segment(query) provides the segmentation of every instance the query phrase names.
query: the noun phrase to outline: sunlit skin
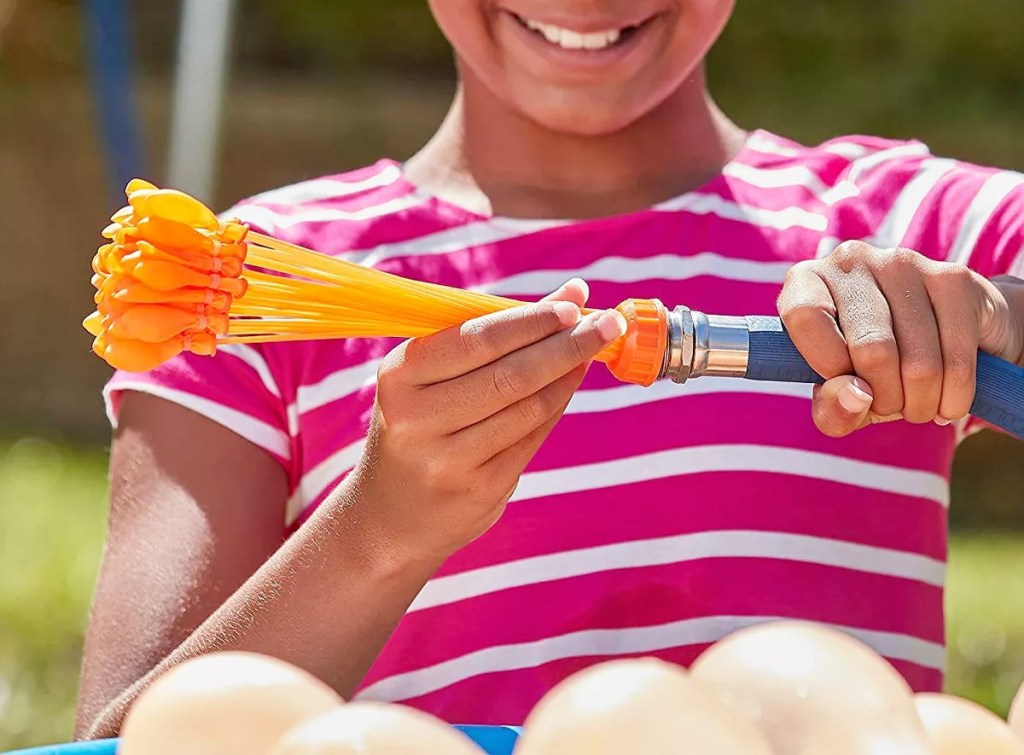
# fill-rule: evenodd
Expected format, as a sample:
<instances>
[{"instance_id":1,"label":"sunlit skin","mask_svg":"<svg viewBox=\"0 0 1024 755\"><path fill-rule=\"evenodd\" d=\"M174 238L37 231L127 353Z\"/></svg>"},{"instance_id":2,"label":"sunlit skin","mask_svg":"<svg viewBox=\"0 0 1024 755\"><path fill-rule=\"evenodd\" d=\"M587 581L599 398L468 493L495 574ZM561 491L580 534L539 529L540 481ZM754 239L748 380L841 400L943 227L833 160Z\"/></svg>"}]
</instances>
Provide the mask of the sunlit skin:
<instances>
[{"instance_id":1,"label":"sunlit skin","mask_svg":"<svg viewBox=\"0 0 1024 755\"><path fill-rule=\"evenodd\" d=\"M593 357L622 330L615 315L578 316L587 296L586 284L574 280L540 304L488 317L396 349L383 363L367 448L358 466L283 547L288 485L279 464L238 436L180 406L137 393L125 396L112 452L112 505L110 533L86 646L78 725L79 734L114 735L129 703L147 682L181 659L212 650L246 650L270 654L305 668L349 697L411 602L441 562L497 521L523 469L558 420ZM455 50L461 81L452 109L433 139L408 164L408 177L424 190L485 212L512 217L585 218L629 212L697 187L716 174L740 149L746 134L719 111L705 87L703 61L734 9L729 0L433 0L430 6ZM974 356L978 347L1020 362L1024 294L1018 281L990 282L962 268L930 262L910 251L890 252L859 244L829 258L796 266L782 293L779 307L794 340L814 368L832 379L815 393L814 420L829 435L844 435L876 418L902 416L913 422L958 420L971 405ZM638 27L606 50L562 50L524 26L519 19L552 24L580 32ZM246 469L226 480L223 469Z\"/></svg>"}]
</instances>

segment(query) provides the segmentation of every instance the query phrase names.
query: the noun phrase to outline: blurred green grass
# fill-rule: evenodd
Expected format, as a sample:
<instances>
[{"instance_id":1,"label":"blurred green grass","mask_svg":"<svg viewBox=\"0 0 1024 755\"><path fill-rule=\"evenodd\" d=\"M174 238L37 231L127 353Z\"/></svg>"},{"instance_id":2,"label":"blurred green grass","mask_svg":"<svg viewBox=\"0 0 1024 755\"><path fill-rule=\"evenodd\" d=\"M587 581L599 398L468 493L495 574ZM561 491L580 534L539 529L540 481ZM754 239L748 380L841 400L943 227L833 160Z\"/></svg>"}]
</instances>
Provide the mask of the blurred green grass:
<instances>
[{"instance_id":1,"label":"blurred green grass","mask_svg":"<svg viewBox=\"0 0 1024 755\"><path fill-rule=\"evenodd\" d=\"M32 438L0 446L0 572L4 577L0 582L0 750L64 741L70 738L83 632L104 536L107 482L104 450L62 447ZM1003 715L1024 673L1024 534L958 534L952 538L948 598L949 614L949 690L983 703Z\"/></svg>"}]
</instances>

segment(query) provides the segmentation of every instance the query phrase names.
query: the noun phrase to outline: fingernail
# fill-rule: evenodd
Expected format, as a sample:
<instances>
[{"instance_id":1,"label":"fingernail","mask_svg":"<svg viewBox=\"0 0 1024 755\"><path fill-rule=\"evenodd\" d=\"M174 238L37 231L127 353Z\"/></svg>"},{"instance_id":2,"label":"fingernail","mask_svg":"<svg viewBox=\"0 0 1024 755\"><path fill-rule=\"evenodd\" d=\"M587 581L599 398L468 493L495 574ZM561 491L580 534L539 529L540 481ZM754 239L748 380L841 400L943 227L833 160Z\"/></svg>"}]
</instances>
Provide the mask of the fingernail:
<instances>
[{"instance_id":1,"label":"fingernail","mask_svg":"<svg viewBox=\"0 0 1024 755\"><path fill-rule=\"evenodd\" d=\"M952 421L940 416L936 416L933 420L936 425L943 427L950 425Z\"/></svg>"},{"instance_id":2,"label":"fingernail","mask_svg":"<svg viewBox=\"0 0 1024 755\"><path fill-rule=\"evenodd\" d=\"M574 303L570 302L559 301L552 304L552 309L561 324L566 327L573 325L579 320L580 314L580 310Z\"/></svg>"},{"instance_id":3,"label":"fingernail","mask_svg":"<svg viewBox=\"0 0 1024 755\"><path fill-rule=\"evenodd\" d=\"M584 299L587 299L589 296L589 285L582 278L574 277L569 281L567 285L573 285L579 289L584 295Z\"/></svg>"},{"instance_id":4,"label":"fingernail","mask_svg":"<svg viewBox=\"0 0 1024 755\"><path fill-rule=\"evenodd\" d=\"M611 342L624 335L627 330L627 324L625 319L617 310L608 310L597 315L596 326L599 332L605 342Z\"/></svg>"},{"instance_id":5,"label":"fingernail","mask_svg":"<svg viewBox=\"0 0 1024 755\"><path fill-rule=\"evenodd\" d=\"M863 413L872 403L872 396L861 388L854 379L841 387L838 393L838 398L839 402L846 411L851 414L856 415Z\"/></svg>"}]
</instances>

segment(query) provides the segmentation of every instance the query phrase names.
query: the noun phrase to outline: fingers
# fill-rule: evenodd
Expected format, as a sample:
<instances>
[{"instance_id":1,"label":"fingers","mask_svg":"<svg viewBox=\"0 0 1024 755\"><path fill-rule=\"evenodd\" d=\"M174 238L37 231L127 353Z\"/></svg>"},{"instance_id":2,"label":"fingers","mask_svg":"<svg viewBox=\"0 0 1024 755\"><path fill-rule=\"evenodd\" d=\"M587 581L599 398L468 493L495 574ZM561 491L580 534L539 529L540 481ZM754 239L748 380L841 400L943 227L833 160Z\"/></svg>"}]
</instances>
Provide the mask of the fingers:
<instances>
[{"instance_id":1,"label":"fingers","mask_svg":"<svg viewBox=\"0 0 1024 755\"><path fill-rule=\"evenodd\" d=\"M625 333L626 325L624 318L614 310L594 312L581 319L574 327L557 333L539 342L513 352L462 377L431 388L431 399L446 407L441 422L447 423L448 431L454 432L491 416L525 399L590 360L608 345ZM527 422L532 413L526 412L522 421Z\"/></svg>"},{"instance_id":2,"label":"fingers","mask_svg":"<svg viewBox=\"0 0 1024 755\"><path fill-rule=\"evenodd\" d=\"M458 327L450 328L435 334L407 342L392 359L398 360L413 373L419 386L439 383L469 373L508 354L544 339L577 323L580 317L580 309L575 303L564 301L548 301L520 306L471 320Z\"/></svg>"},{"instance_id":3,"label":"fingers","mask_svg":"<svg viewBox=\"0 0 1024 755\"><path fill-rule=\"evenodd\" d=\"M939 265L944 269L926 279L927 290L936 317L942 364L941 392L939 404L935 413L937 423L944 424L964 418L969 412L975 396L977 357L980 325L975 303L965 296L958 279L966 269L950 265Z\"/></svg>"},{"instance_id":4,"label":"fingers","mask_svg":"<svg viewBox=\"0 0 1024 755\"><path fill-rule=\"evenodd\" d=\"M561 418L568 403L567 401L554 415L517 442L491 458L483 467L486 472L495 476L514 480L505 500L511 498L514 493L523 469L535 455L548 437Z\"/></svg>"},{"instance_id":5,"label":"fingers","mask_svg":"<svg viewBox=\"0 0 1024 755\"><path fill-rule=\"evenodd\" d=\"M817 428L826 435L837 438L845 436L869 424L869 414L873 398L870 386L858 377L843 375L828 380L823 385L814 387L812 403L812 417Z\"/></svg>"},{"instance_id":6,"label":"fingers","mask_svg":"<svg viewBox=\"0 0 1024 755\"><path fill-rule=\"evenodd\" d=\"M879 416L871 410L872 398L872 389L866 382L855 376L844 375L832 379L820 386L814 386L812 405L812 414L815 424L823 433L832 437L843 437L870 424L886 423L902 419L900 415Z\"/></svg>"},{"instance_id":7,"label":"fingers","mask_svg":"<svg viewBox=\"0 0 1024 755\"><path fill-rule=\"evenodd\" d=\"M899 412L906 421L919 424L930 422L937 416L943 392L943 355L933 306L920 269L914 263L900 264L898 258L888 274L878 276L878 284L889 305L898 352L898 374L902 388L903 402ZM891 407L876 402L876 410L883 414L892 414ZM895 256L911 253L896 251Z\"/></svg>"},{"instance_id":8,"label":"fingers","mask_svg":"<svg viewBox=\"0 0 1024 755\"><path fill-rule=\"evenodd\" d=\"M825 278L837 306L839 323L845 338L855 373L873 388L875 413L884 416L899 414L903 408L904 398L900 368L899 352L889 305L871 271L872 255L880 252L862 244L846 244L837 249L827 262L834 270L834 274Z\"/></svg>"},{"instance_id":9,"label":"fingers","mask_svg":"<svg viewBox=\"0 0 1024 755\"><path fill-rule=\"evenodd\" d=\"M780 316L796 347L814 371L826 378L851 373L853 368L846 342L836 320L836 306L829 288L811 263L799 263L788 271L783 289L778 302Z\"/></svg>"},{"instance_id":10,"label":"fingers","mask_svg":"<svg viewBox=\"0 0 1024 755\"><path fill-rule=\"evenodd\" d=\"M530 395L456 434L456 442L463 451L482 464L515 446L541 428L553 426L552 420L558 419L581 383L587 371L587 365L580 365L565 375Z\"/></svg>"},{"instance_id":11,"label":"fingers","mask_svg":"<svg viewBox=\"0 0 1024 755\"><path fill-rule=\"evenodd\" d=\"M553 301L558 300L570 302L581 308L585 306L589 298L589 287L587 283L579 278L572 278L564 284L556 291L542 299L542 301Z\"/></svg>"}]
</instances>

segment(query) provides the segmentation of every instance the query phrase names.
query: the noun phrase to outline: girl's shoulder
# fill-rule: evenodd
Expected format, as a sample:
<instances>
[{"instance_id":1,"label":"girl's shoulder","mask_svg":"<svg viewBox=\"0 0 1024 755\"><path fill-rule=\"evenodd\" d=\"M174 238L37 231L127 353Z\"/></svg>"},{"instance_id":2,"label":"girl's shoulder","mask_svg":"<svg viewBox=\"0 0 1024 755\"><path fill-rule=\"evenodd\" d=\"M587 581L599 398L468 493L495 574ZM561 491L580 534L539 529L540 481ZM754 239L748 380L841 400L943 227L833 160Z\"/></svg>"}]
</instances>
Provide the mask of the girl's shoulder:
<instances>
[{"instance_id":1,"label":"girl's shoulder","mask_svg":"<svg viewBox=\"0 0 1024 755\"><path fill-rule=\"evenodd\" d=\"M856 134L837 136L814 144L805 144L762 130L751 132L744 151L744 160L762 167L776 169L800 165L819 173L824 181L841 181L862 189L876 188L887 194L892 183L911 177L942 179L944 183L984 180L995 177L1008 184L1020 181L1020 173L974 162L951 155L936 154L926 142L916 139L902 139Z\"/></svg>"},{"instance_id":2,"label":"girl's shoulder","mask_svg":"<svg viewBox=\"0 0 1024 755\"><path fill-rule=\"evenodd\" d=\"M908 247L939 260L966 264L988 277L1022 269L1024 258L1024 176L1020 172L992 167L945 155L935 154L925 142L856 135L838 137L813 145L805 145L765 132L754 132L742 160L779 182L799 180L813 189L816 210L827 219L827 236L821 248L828 248L839 239L864 239L881 248Z\"/></svg>"},{"instance_id":3,"label":"girl's shoulder","mask_svg":"<svg viewBox=\"0 0 1024 755\"><path fill-rule=\"evenodd\" d=\"M401 164L392 159L382 159L369 166L341 173L322 176L256 194L239 201L222 215L248 224L254 229L275 237L329 254L343 254L392 239L403 238L417 222L432 211L430 200L405 178Z\"/></svg>"},{"instance_id":4,"label":"girl's shoulder","mask_svg":"<svg viewBox=\"0 0 1024 755\"><path fill-rule=\"evenodd\" d=\"M403 181L401 166L396 160L383 158L370 165L352 170L317 177L261 192L238 201L233 209L264 207L299 209L306 207L329 206L344 206L360 202L401 185Z\"/></svg>"}]
</instances>

